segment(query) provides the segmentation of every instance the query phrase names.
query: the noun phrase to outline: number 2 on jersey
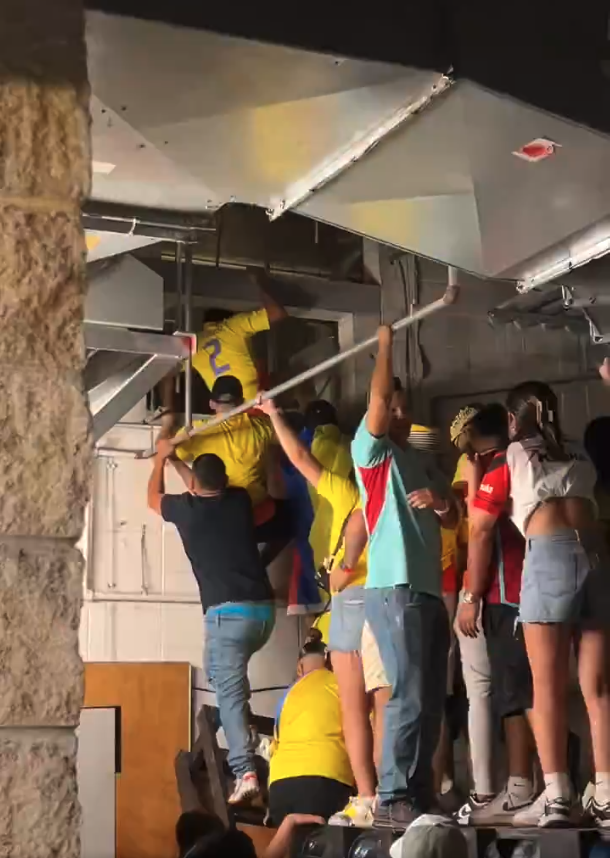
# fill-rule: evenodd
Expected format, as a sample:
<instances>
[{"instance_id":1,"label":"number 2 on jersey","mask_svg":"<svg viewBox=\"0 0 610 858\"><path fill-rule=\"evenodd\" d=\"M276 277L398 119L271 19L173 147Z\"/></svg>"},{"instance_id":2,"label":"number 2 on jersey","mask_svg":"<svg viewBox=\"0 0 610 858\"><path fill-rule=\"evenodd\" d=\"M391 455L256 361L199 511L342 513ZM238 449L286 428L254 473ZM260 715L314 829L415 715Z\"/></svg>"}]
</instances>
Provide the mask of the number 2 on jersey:
<instances>
[{"instance_id":1,"label":"number 2 on jersey","mask_svg":"<svg viewBox=\"0 0 610 858\"><path fill-rule=\"evenodd\" d=\"M203 348L209 356L210 366L215 378L216 378L224 374L230 373L231 368L229 364L219 365L221 347L221 343L219 339L215 338L205 342Z\"/></svg>"}]
</instances>

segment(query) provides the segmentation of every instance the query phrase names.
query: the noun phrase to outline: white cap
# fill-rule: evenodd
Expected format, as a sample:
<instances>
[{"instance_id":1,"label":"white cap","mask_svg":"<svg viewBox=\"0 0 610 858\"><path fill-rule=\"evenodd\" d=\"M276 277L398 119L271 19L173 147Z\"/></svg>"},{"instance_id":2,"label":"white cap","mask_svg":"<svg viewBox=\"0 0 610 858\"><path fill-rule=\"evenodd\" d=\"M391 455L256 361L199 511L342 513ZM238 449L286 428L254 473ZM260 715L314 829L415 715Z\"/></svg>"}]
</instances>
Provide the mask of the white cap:
<instances>
[{"instance_id":1,"label":"white cap","mask_svg":"<svg viewBox=\"0 0 610 858\"><path fill-rule=\"evenodd\" d=\"M457 825L445 817L429 814L424 814L416 819L399 839L394 842L390 849L390 858L468 858L468 845L464 835Z\"/></svg>"}]
</instances>

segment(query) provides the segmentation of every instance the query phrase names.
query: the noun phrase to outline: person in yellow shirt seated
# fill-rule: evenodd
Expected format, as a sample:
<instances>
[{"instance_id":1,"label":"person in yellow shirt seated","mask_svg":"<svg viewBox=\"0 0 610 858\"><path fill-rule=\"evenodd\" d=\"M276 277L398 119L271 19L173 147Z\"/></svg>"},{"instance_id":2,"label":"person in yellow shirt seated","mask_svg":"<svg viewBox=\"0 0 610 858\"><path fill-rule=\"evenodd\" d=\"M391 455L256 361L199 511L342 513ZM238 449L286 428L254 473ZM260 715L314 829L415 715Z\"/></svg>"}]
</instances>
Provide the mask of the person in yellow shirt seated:
<instances>
[{"instance_id":1,"label":"person in yellow shirt seated","mask_svg":"<svg viewBox=\"0 0 610 858\"><path fill-rule=\"evenodd\" d=\"M208 310L203 328L197 339L197 350L192 359L192 365L211 391L217 379L226 376L234 376L241 382L246 402L253 399L264 385L250 349L250 339L257 333L269 330L271 325L284 319L287 315L285 309L268 293L264 274L261 269L253 269L249 272L256 281L262 295L263 307L257 310L228 315L224 311Z\"/></svg>"},{"instance_id":2,"label":"person in yellow shirt seated","mask_svg":"<svg viewBox=\"0 0 610 858\"><path fill-rule=\"evenodd\" d=\"M364 620L364 586L367 574L365 549L367 537L357 486L354 481L325 469L295 434L271 399L260 406L270 416L277 438L290 462L315 489L320 499L328 502L332 511L332 519L323 523L329 532L325 539L316 539L312 529L311 542L317 569L324 564L330 571L330 587L332 594L328 643L333 668L339 688L345 741L358 792L340 818L333 818L331 824L372 826L372 812L376 783L376 775L373 756L373 737L370 718L370 702L365 686L361 649ZM324 546L325 555L318 549Z\"/></svg>"},{"instance_id":3,"label":"person in yellow shirt seated","mask_svg":"<svg viewBox=\"0 0 610 858\"><path fill-rule=\"evenodd\" d=\"M258 542L267 544L263 557L264 566L268 565L291 538L291 523L287 504L280 497L271 497L268 487L277 469L277 457L279 453L272 425L268 417L259 411L255 410L232 417L209 430L193 437L176 447L176 454L182 461L192 462L202 455L211 453L216 455L224 462L229 486L245 488L248 492L253 503ZM244 393L240 380L228 375L220 378L213 384L211 404L214 411L220 415L243 403ZM204 425L205 421L195 422L194 427Z\"/></svg>"},{"instance_id":4,"label":"person in yellow shirt seated","mask_svg":"<svg viewBox=\"0 0 610 858\"><path fill-rule=\"evenodd\" d=\"M269 811L272 824L279 827L285 817L294 813L316 814L326 820L344 807L353 791L353 777L343 735L338 685L335 676L327 667L325 646L320 640L311 640L304 645L299 658L296 683L292 685L280 703L276 720L274 741L271 748L269 783Z\"/></svg>"}]
</instances>

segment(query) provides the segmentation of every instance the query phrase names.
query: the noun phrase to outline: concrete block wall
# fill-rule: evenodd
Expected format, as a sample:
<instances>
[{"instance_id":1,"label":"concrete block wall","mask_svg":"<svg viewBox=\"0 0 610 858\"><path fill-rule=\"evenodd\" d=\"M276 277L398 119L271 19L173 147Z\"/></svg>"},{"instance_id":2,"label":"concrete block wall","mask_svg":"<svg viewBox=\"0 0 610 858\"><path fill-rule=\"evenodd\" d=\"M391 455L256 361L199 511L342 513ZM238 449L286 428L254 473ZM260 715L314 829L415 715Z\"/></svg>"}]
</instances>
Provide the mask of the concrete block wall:
<instances>
[{"instance_id":1,"label":"concrete block wall","mask_svg":"<svg viewBox=\"0 0 610 858\"><path fill-rule=\"evenodd\" d=\"M551 384L559 395L564 432L570 437L580 440L586 424L593 418L610 410L610 399L597 377L597 368L605 353L603 348L591 346L588 336L578 336L564 330L545 330L538 326L519 330L513 325L489 324L488 311L516 294L513 284L491 283L461 274L460 281L462 286L460 300L455 306L439 312L421 325L419 339L426 375L417 390L421 413L416 418L432 422L447 431L450 420L461 407L471 401L504 401L506 392L517 383L536 378ZM441 296L447 281L447 268L427 260L418 260L419 303L425 305Z\"/></svg>"}]
</instances>

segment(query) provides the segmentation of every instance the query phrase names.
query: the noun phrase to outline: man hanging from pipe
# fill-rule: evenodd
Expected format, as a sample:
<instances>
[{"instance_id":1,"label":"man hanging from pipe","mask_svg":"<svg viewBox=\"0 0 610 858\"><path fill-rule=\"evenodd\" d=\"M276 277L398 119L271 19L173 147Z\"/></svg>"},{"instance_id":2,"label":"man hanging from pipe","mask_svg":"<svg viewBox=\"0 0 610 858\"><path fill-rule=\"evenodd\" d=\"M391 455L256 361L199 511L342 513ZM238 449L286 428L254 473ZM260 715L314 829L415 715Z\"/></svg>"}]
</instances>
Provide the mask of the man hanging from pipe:
<instances>
[{"instance_id":1,"label":"man hanging from pipe","mask_svg":"<svg viewBox=\"0 0 610 858\"><path fill-rule=\"evenodd\" d=\"M184 462L195 462L200 456L211 453L217 455L225 465L229 486L247 489L253 504L258 543L266 545L261 558L266 568L288 543L292 535L292 524L288 507L283 498L283 487L279 473L279 450L272 425L268 417L261 412L251 411L231 417L205 433L196 435L176 447L176 455ZM216 380L212 387L210 405L215 414L225 413L244 403L244 392L239 378L229 375L224 375ZM204 425L204 421L194 425Z\"/></svg>"},{"instance_id":2,"label":"man hanging from pipe","mask_svg":"<svg viewBox=\"0 0 610 858\"><path fill-rule=\"evenodd\" d=\"M232 376L240 380L246 401L255 398L259 390L267 388L266 367L257 366L250 350L250 340L255 334L269 330L272 325L287 317L286 310L269 293L266 275L262 269L252 268L247 270L259 289L263 306L257 310L233 314L223 310L211 309L206 312L203 329L197 338L197 350L192 359L192 367L201 377L210 392L219 378ZM170 414L174 409L174 376L170 375L160 384L163 409Z\"/></svg>"},{"instance_id":3,"label":"man hanging from pipe","mask_svg":"<svg viewBox=\"0 0 610 858\"><path fill-rule=\"evenodd\" d=\"M435 804L432 760L439 738L446 693L447 664L450 634L447 612L441 596L441 552L440 527L456 528L460 517L451 490L435 465L421 452L408 445L412 422L404 389L394 377L392 357L393 335L390 327L379 328L377 357L372 379L368 411L355 436L352 451L369 537L368 576L364 591L365 615L378 644L383 665L392 690L384 715L382 759L379 769L378 802L373 823L378 827L406 828L420 813L429 811Z\"/></svg>"}]
</instances>

